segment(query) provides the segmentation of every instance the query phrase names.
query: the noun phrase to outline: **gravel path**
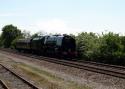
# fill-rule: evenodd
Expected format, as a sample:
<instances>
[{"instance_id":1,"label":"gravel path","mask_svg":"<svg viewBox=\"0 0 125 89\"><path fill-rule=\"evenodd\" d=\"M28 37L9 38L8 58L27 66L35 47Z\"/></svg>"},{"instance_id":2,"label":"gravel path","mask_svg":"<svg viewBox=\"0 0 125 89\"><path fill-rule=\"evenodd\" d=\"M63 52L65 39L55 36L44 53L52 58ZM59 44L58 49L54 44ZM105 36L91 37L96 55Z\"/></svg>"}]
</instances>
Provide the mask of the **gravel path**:
<instances>
[{"instance_id":1,"label":"gravel path","mask_svg":"<svg viewBox=\"0 0 125 89\"><path fill-rule=\"evenodd\" d=\"M0 67L0 76L3 80L7 82L8 87L10 87L12 89L33 89L28 85L26 84L21 80L11 73L1 66ZM1 87L0 89L2 89Z\"/></svg>"}]
</instances>

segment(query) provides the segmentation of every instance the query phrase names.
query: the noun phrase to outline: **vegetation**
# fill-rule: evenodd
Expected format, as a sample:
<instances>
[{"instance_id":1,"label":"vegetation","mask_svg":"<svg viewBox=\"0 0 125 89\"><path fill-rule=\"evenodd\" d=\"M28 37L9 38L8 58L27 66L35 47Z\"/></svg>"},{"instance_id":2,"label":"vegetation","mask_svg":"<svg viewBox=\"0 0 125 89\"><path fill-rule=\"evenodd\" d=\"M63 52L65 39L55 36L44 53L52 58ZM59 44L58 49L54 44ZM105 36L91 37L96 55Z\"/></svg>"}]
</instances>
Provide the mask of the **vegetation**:
<instances>
[{"instance_id":1,"label":"vegetation","mask_svg":"<svg viewBox=\"0 0 125 89\"><path fill-rule=\"evenodd\" d=\"M125 36L121 36L118 34L117 34L110 32L106 34L96 35L98 34L93 33L89 32L91 33L82 32L84 33L80 33L77 37L76 35L77 47L77 49L79 53L81 59L96 61L105 63L116 64L124 65L125 63Z\"/></svg>"},{"instance_id":2,"label":"vegetation","mask_svg":"<svg viewBox=\"0 0 125 89\"><path fill-rule=\"evenodd\" d=\"M16 27L12 25L7 25L3 27L1 37L1 41L0 39L1 43L2 45L3 43L3 46L7 48L11 46L11 42L17 37L21 35L21 31Z\"/></svg>"},{"instance_id":3,"label":"vegetation","mask_svg":"<svg viewBox=\"0 0 125 89\"><path fill-rule=\"evenodd\" d=\"M77 49L79 53L79 56L82 58L93 60L93 58L95 58L98 53L99 55L99 51L100 41L98 37L95 33L91 33L83 32L77 35L79 36L76 37Z\"/></svg>"},{"instance_id":4,"label":"vegetation","mask_svg":"<svg viewBox=\"0 0 125 89\"><path fill-rule=\"evenodd\" d=\"M33 38L45 35L45 33L41 32L36 32L38 33L34 33L31 37Z\"/></svg>"},{"instance_id":5,"label":"vegetation","mask_svg":"<svg viewBox=\"0 0 125 89\"><path fill-rule=\"evenodd\" d=\"M89 32L91 33L84 32L80 33L79 32L78 36L71 34L69 35L76 39L78 55L79 59L95 61L101 62L105 63L116 64L124 65L125 63L125 36L122 36L118 34L111 32L104 34L103 33L99 35L95 33ZM14 48L15 42L20 38L27 38L32 37L32 38L40 36L44 34L43 32L39 32L32 35L31 36L30 32L25 31L21 32L21 30L16 27L12 25L7 25L3 27L2 32L0 36L0 46L5 47L9 47Z\"/></svg>"}]
</instances>

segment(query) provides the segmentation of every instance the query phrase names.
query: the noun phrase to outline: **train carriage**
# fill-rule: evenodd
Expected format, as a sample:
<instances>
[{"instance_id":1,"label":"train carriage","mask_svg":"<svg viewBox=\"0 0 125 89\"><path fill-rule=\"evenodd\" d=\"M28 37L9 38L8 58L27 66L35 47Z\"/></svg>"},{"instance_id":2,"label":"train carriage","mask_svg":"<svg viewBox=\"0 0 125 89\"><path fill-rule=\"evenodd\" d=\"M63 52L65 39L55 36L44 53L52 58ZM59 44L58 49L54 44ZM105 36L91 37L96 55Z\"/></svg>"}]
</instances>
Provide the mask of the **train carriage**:
<instances>
[{"instance_id":1,"label":"train carriage","mask_svg":"<svg viewBox=\"0 0 125 89\"><path fill-rule=\"evenodd\" d=\"M43 51L44 41L45 37L43 36L39 37L37 37L32 39L31 42L31 50L36 53L41 54L43 54L44 50Z\"/></svg>"},{"instance_id":2,"label":"train carriage","mask_svg":"<svg viewBox=\"0 0 125 89\"><path fill-rule=\"evenodd\" d=\"M76 52L76 46L75 39L70 36L66 35L54 35L50 36L43 36L30 39L19 39L16 43L16 49L21 50L29 50L33 52L38 53L42 55L42 54L51 55L57 56L70 57L76 57L77 53Z\"/></svg>"},{"instance_id":3,"label":"train carriage","mask_svg":"<svg viewBox=\"0 0 125 89\"><path fill-rule=\"evenodd\" d=\"M28 39L21 39L17 40L15 48L20 51L22 50L29 51L31 50L31 38L26 38Z\"/></svg>"}]
</instances>

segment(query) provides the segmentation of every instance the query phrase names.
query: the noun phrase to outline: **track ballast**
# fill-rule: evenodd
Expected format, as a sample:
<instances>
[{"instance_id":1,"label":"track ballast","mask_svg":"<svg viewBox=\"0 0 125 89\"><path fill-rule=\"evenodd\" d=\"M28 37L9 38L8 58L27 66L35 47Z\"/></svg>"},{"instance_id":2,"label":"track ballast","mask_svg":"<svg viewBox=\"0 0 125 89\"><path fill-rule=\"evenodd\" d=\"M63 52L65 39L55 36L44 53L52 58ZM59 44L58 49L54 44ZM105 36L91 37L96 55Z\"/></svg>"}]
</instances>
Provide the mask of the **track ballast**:
<instances>
[{"instance_id":1,"label":"track ballast","mask_svg":"<svg viewBox=\"0 0 125 89\"><path fill-rule=\"evenodd\" d=\"M75 68L82 69L94 72L108 75L121 78L125 79L125 67L123 66L119 66L106 64L93 62L85 61L80 61L82 62L78 61L72 61L60 59L47 57L34 55L33 54L25 53L21 53L14 50L8 49L0 49L7 52L9 52L9 54L13 54L17 55L26 56L31 58L38 59L40 61L42 60L54 63L59 64L66 66L74 67Z\"/></svg>"},{"instance_id":2,"label":"track ballast","mask_svg":"<svg viewBox=\"0 0 125 89\"><path fill-rule=\"evenodd\" d=\"M39 88L32 84L28 81L24 79L24 78L17 74L16 73L5 66L4 67L1 63L0 66L0 78L2 78L2 80L0 82L1 86L2 84L2 89L39 89Z\"/></svg>"}]
</instances>

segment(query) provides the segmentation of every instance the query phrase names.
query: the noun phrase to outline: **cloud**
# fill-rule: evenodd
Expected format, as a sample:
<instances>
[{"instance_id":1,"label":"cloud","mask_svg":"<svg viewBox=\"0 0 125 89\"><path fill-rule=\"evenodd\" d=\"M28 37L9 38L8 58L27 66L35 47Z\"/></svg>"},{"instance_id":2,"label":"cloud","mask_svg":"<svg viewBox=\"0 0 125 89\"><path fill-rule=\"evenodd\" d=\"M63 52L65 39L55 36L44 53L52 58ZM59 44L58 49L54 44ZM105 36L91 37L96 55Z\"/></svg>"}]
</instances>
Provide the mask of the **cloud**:
<instances>
[{"instance_id":1,"label":"cloud","mask_svg":"<svg viewBox=\"0 0 125 89\"><path fill-rule=\"evenodd\" d=\"M51 33L55 34L53 33L66 34L73 34L77 35L77 33L79 33L83 31L83 29L86 29L82 27L84 26L79 26L79 24L74 23L70 21L66 21L61 19L54 18L56 19L47 19L41 20L37 21L39 20L32 22L34 21L26 22L28 21L22 22L19 21L15 22L15 21L11 23L11 21L9 22L5 22L4 24L2 23L4 22L0 22L2 24L4 25L1 26L1 28L7 24L11 24L10 23L14 25L15 26L16 26L23 31L24 30L30 31L32 35L33 34L39 32L47 33Z\"/></svg>"},{"instance_id":2,"label":"cloud","mask_svg":"<svg viewBox=\"0 0 125 89\"><path fill-rule=\"evenodd\" d=\"M37 22L36 24L37 28L45 31L48 33L57 33L66 34L64 33L68 34L72 33L73 34L77 34L77 33L82 31L82 29L76 28L74 28L68 25L70 24L66 23L66 21L59 19L52 19L50 20L46 20Z\"/></svg>"}]
</instances>

